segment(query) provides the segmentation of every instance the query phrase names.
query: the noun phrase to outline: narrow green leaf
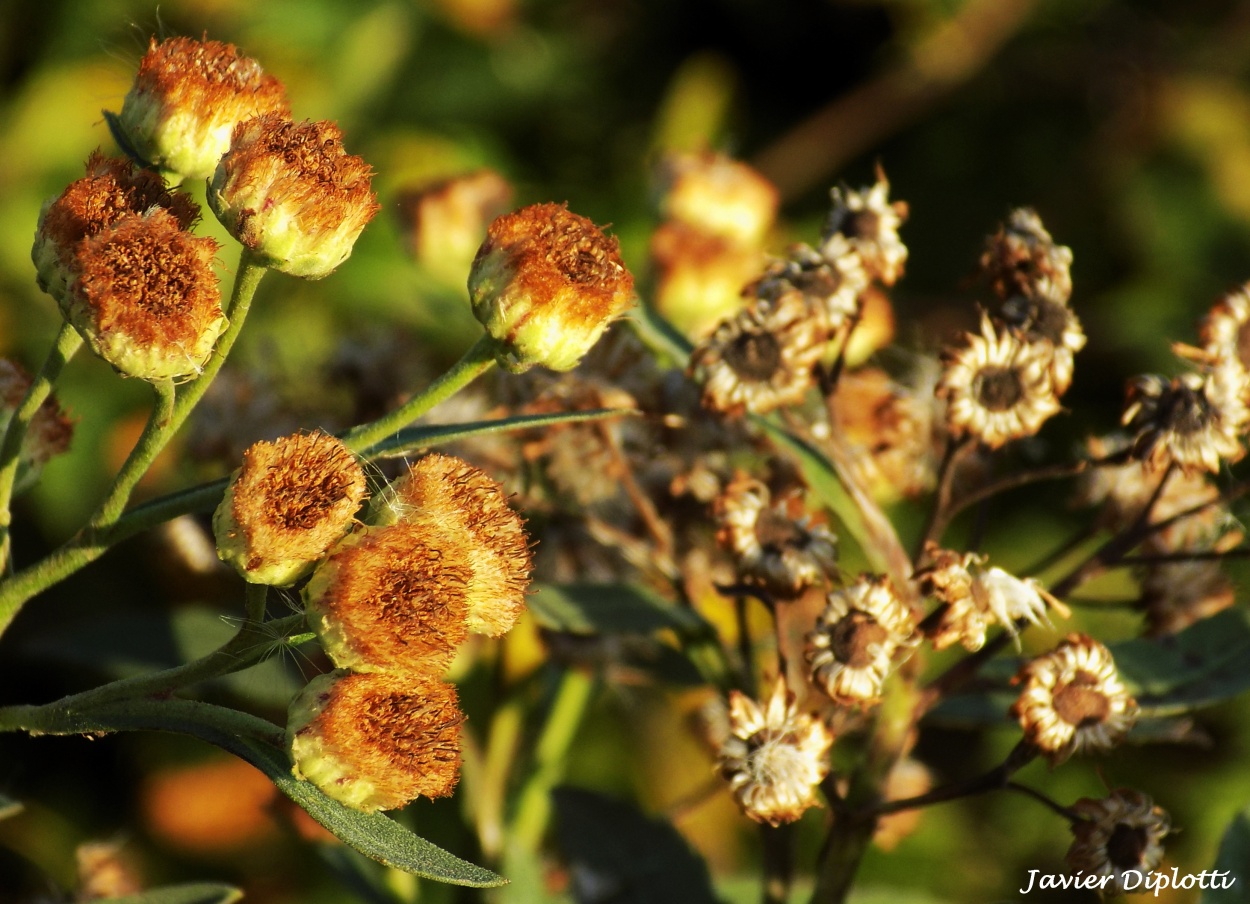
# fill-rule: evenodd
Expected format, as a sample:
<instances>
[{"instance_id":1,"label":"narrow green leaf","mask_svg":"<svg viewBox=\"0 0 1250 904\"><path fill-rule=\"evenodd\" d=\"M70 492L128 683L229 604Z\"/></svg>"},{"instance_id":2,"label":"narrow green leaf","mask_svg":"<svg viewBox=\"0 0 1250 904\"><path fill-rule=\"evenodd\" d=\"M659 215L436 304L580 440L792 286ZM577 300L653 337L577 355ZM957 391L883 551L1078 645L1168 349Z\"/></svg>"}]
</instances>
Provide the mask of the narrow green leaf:
<instances>
[{"instance_id":1,"label":"narrow green leaf","mask_svg":"<svg viewBox=\"0 0 1250 904\"><path fill-rule=\"evenodd\" d=\"M244 898L242 891L234 887L216 883L189 883L155 889L134 895L108 899L111 904L231 904Z\"/></svg>"},{"instance_id":2,"label":"narrow green leaf","mask_svg":"<svg viewBox=\"0 0 1250 904\"><path fill-rule=\"evenodd\" d=\"M636 585L613 583L572 583L560 585L539 585L538 592L527 600L527 606L542 626L554 630L577 634L614 633L632 633L643 634L667 628L681 633L702 627L702 618L691 610L674 605L656 594Z\"/></svg>"},{"instance_id":3,"label":"narrow green leaf","mask_svg":"<svg viewBox=\"0 0 1250 904\"><path fill-rule=\"evenodd\" d=\"M458 441L477 436L530 429L553 425L640 415L637 409L622 408L618 409L597 409L537 415L523 415L457 424L414 426L398 431L394 436L371 447L368 458L389 458L404 457L426 448Z\"/></svg>"},{"instance_id":4,"label":"narrow green leaf","mask_svg":"<svg viewBox=\"0 0 1250 904\"><path fill-rule=\"evenodd\" d=\"M492 887L505 884L506 880L492 872L456 857L404 828L381 813L365 813L348 808L328 797L312 784L294 777L286 753L254 739L240 737L235 752L264 772L280 790L337 837L356 850L385 865L440 882L473 887Z\"/></svg>"},{"instance_id":5,"label":"narrow green leaf","mask_svg":"<svg viewBox=\"0 0 1250 904\"><path fill-rule=\"evenodd\" d=\"M1213 869L1215 874L1211 881L1219 886L1204 890L1199 899L1199 904L1245 904L1250 898L1250 890L1246 883L1250 881L1250 805L1232 819L1221 841Z\"/></svg>"}]
</instances>

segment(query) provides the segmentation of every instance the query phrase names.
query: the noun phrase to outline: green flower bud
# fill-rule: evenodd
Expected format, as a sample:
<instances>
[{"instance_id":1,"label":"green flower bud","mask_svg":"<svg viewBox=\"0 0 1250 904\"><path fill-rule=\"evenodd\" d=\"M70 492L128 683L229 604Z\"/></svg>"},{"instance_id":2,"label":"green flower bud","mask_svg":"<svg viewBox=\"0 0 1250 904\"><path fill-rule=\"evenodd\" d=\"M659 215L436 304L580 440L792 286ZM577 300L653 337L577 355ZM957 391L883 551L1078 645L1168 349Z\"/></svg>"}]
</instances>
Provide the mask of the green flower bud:
<instances>
[{"instance_id":1,"label":"green flower bud","mask_svg":"<svg viewBox=\"0 0 1250 904\"><path fill-rule=\"evenodd\" d=\"M548 203L531 206L495 219L477 253L467 282L474 313L497 344L496 359L507 370L519 373L537 364L559 371L571 370L602 335L609 323L633 304L633 278L621 260L616 239L606 237L590 220L569 212L564 205Z\"/></svg>"}]
</instances>

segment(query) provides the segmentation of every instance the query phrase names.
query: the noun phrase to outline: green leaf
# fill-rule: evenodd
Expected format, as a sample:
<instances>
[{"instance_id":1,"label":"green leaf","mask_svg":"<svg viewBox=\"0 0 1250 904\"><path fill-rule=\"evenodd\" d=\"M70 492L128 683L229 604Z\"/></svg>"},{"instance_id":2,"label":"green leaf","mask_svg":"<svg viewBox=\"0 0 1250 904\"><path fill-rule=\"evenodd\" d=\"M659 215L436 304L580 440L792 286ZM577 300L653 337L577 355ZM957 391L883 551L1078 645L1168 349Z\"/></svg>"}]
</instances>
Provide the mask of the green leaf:
<instances>
[{"instance_id":1,"label":"green leaf","mask_svg":"<svg viewBox=\"0 0 1250 904\"><path fill-rule=\"evenodd\" d=\"M505 884L506 880L492 872L456 857L406 829L381 813L366 813L348 808L330 798L310 783L293 777L286 752L252 738L240 737L233 751L264 772L278 788L319 823L352 848L387 866L440 882L473 887L492 887Z\"/></svg>"},{"instance_id":2,"label":"green leaf","mask_svg":"<svg viewBox=\"0 0 1250 904\"><path fill-rule=\"evenodd\" d=\"M645 816L632 805L586 790L563 787L552 791L557 817L557 836L575 884L575 897L579 900L610 900L619 904L716 904L706 865L670 823ZM578 894L577 883L587 886Z\"/></svg>"},{"instance_id":3,"label":"green leaf","mask_svg":"<svg viewBox=\"0 0 1250 904\"><path fill-rule=\"evenodd\" d=\"M613 583L573 583L560 585L539 585L538 592L527 600L527 605L542 627L577 634L616 633L650 633L664 628L682 633L703 628L703 619L692 610L676 606L654 593L636 585Z\"/></svg>"},{"instance_id":4,"label":"green leaf","mask_svg":"<svg viewBox=\"0 0 1250 904\"><path fill-rule=\"evenodd\" d=\"M234 887L216 883L191 883L164 887L144 892L140 894L108 899L111 904L231 904L244 898L242 891Z\"/></svg>"},{"instance_id":5,"label":"green leaf","mask_svg":"<svg viewBox=\"0 0 1250 904\"><path fill-rule=\"evenodd\" d=\"M457 424L413 426L399 431L393 436L370 447L368 458L394 458L407 456L427 448L488 434L517 431L553 425L641 415L637 409L622 408L618 409L596 409L537 415L523 415Z\"/></svg>"},{"instance_id":6,"label":"green leaf","mask_svg":"<svg viewBox=\"0 0 1250 904\"><path fill-rule=\"evenodd\" d=\"M1199 904L1244 904L1249 900L1246 882L1250 880L1250 805L1232 819L1220 843L1213 870L1226 873L1226 876L1216 876L1215 881L1222 885L1228 879L1232 880L1228 888L1212 888L1205 890L1199 899Z\"/></svg>"},{"instance_id":7,"label":"green leaf","mask_svg":"<svg viewBox=\"0 0 1250 904\"><path fill-rule=\"evenodd\" d=\"M1217 703L1250 689L1250 611L1241 607L1226 610L1199 622L1172 637L1132 640L1110 645L1119 673L1138 701L1144 715L1174 715Z\"/></svg>"}]
</instances>

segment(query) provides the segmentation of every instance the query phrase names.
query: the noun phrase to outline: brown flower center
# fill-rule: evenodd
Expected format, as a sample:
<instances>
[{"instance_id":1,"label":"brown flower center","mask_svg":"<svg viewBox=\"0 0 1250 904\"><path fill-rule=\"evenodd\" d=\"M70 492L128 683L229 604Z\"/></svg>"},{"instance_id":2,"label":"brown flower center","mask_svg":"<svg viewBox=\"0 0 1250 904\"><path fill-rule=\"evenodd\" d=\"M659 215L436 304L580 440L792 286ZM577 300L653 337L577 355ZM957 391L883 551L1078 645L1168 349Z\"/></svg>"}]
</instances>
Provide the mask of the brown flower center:
<instances>
[{"instance_id":1,"label":"brown flower center","mask_svg":"<svg viewBox=\"0 0 1250 904\"><path fill-rule=\"evenodd\" d=\"M779 372L782 362L782 348L776 337L768 333L742 333L729 344L724 353L723 358L741 378L755 382L766 382Z\"/></svg>"},{"instance_id":2,"label":"brown flower center","mask_svg":"<svg viewBox=\"0 0 1250 904\"><path fill-rule=\"evenodd\" d=\"M1131 826L1125 823L1118 823L1109 838L1106 846L1107 856L1112 865L1122 869L1140 869L1142 856L1148 845L1148 836L1145 828Z\"/></svg>"},{"instance_id":3,"label":"brown flower center","mask_svg":"<svg viewBox=\"0 0 1250 904\"><path fill-rule=\"evenodd\" d=\"M876 238L880 231L881 216L873 210L864 209L851 212L844 219L837 231L848 238L867 240Z\"/></svg>"},{"instance_id":4,"label":"brown flower center","mask_svg":"<svg viewBox=\"0 0 1250 904\"><path fill-rule=\"evenodd\" d=\"M1166 393L1161 401L1160 408L1162 422L1175 433L1182 435L1191 435L1203 431L1210 422L1210 407L1203 393L1188 386L1180 385Z\"/></svg>"},{"instance_id":5,"label":"brown flower center","mask_svg":"<svg viewBox=\"0 0 1250 904\"><path fill-rule=\"evenodd\" d=\"M817 299L828 299L835 295L841 287L844 281L841 272L832 266L824 265L817 268L800 272L794 279L794 285L807 297Z\"/></svg>"},{"instance_id":6,"label":"brown flower center","mask_svg":"<svg viewBox=\"0 0 1250 904\"><path fill-rule=\"evenodd\" d=\"M1031 322L1029 332L1030 338L1041 338L1049 340L1057 347L1063 344L1063 337L1069 323L1069 311L1064 305L1052 299L1042 298L1034 301L1030 306L1029 318Z\"/></svg>"},{"instance_id":7,"label":"brown flower center","mask_svg":"<svg viewBox=\"0 0 1250 904\"><path fill-rule=\"evenodd\" d=\"M1236 347L1238 357L1243 366L1250 367L1250 319L1240 325L1237 331L1236 340Z\"/></svg>"},{"instance_id":8,"label":"brown flower center","mask_svg":"<svg viewBox=\"0 0 1250 904\"><path fill-rule=\"evenodd\" d=\"M863 668L869 666L876 658L879 651L889 637L889 632L869 614L858 610L852 610L835 625L831 633L831 650L838 661L851 668Z\"/></svg>"},{"instance_id":9,"label":"brown flower center","mask_svg":"<svg viewBox=\"0 0 1250 904\"><path fill-rule=\"evenodd\" d=\"M1107 718L1110 713L1110 704L1105 694L1098 689L1099 681L1095 675L1082 671L1068 684L1059 689L1053 696L1055 712L1068 724L1081 728L1099 724Z\"/></svg>"},{"instance_id":10,"label":"brown flower center","mask_svg":"<svg viewBox=\"0 0 1250 904\"><path fill-rule=\"evenodd\" d=\"M991 365L982 368L974 377L972 391L974 396L984 408L996 412L1009 410L1023 398L1023 387L1018 370L1011 368Z\"/></svg>"},{"instance_id":11,"label":"brown flower center","mask_svg":"<svg viewBox=\"0 0 1250 904\"><path fill-rule=\"evenodd\" d=\"M565 212L565 216L560 217L540 234L540 240L551 243L546 256L570 282L582 285L590 285L609 282L617 278L618 269L614 263L618 255L616 240L605 236L583 219Z\"/></svg>"}]
</instances>

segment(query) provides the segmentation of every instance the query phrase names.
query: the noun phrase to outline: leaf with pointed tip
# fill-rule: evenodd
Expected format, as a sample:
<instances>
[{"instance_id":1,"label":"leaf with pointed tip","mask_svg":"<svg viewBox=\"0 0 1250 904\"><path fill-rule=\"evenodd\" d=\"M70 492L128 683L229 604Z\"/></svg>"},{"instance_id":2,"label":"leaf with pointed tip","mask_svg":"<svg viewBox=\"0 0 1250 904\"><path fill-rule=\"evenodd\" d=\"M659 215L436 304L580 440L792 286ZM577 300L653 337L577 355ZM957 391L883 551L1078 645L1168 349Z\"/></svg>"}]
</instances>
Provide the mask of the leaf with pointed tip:
<instances>
[{"instance_id":1,"label":"leaf with pointed tip","mask_svg":"<svg viewBox=\"0 0 1250 904\"><path fill-rule=\"evenodd\" d=\"M702 627L702 619L692 610L679 607L636 585L621 583L587 583L540 585L526 604L540 625L548 629L577 634L635 633L644 634L663 629L671 629L681 633Z\"/></svg>"},{"instance_id":2,"label":"leaf with pointed tip","mask_svg":"<svg viewBox=\"0 0 1250 904\"><path fill-rule=\"evenodd\" d=\"M154 889L134 895L108 899L111 904L231 904L244 898L242 891L234 887L216 883L189 883Z\"/></svg>"},{"instance_id":3,"label":"leaf with pointed tip","mask_svg":"<svg viewBox=\"0 0 1250 904\"><path fill-rule=\"evenodd\" d=\"M1213 869L1217 872L1211 887L1204 891L1199 900L1199 904L1243 904L1246 900L1246 889L1243 883L1250 879L1250 806L1247 806L1232 819L1221 841ZM1221 887L1214 887L1217 881Z\"/></svg>"}]
</instances>

